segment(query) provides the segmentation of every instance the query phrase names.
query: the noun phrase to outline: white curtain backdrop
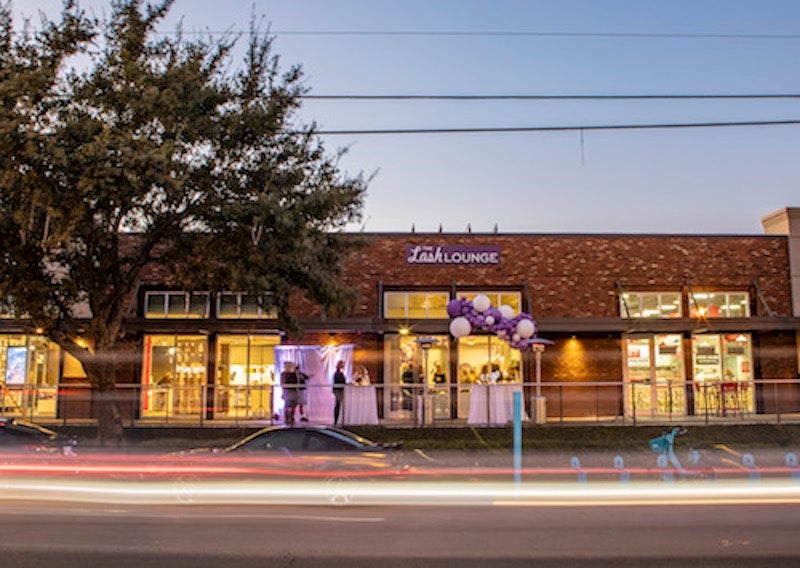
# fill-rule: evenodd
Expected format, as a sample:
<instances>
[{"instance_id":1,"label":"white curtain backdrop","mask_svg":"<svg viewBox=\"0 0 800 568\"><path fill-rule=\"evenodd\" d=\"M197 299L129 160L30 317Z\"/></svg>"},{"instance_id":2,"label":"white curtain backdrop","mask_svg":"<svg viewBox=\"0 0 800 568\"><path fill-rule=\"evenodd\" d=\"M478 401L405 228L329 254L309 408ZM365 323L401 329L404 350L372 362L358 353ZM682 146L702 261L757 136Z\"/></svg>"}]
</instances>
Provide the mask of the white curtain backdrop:
<instances>
[{"instance_id":1,"label":"white curtain backdrop","mask_svg":"<svg viewBox=\"0 0 800 568\"><path fill-rule=\"evenodd\" d=\"M279 378L286 362L291 362L299 366L301 371L308 375L306 415L310 422L320 424L332 424L335 400L331 386L337 362L341 360L345 362L344 373L348 383L352 378L354 345L319 346L315 345L281 345L275 347L275 358L276 380L273 392L273 409L281 421L283 417L283 401Z\"/></svg>"}]
</instances>

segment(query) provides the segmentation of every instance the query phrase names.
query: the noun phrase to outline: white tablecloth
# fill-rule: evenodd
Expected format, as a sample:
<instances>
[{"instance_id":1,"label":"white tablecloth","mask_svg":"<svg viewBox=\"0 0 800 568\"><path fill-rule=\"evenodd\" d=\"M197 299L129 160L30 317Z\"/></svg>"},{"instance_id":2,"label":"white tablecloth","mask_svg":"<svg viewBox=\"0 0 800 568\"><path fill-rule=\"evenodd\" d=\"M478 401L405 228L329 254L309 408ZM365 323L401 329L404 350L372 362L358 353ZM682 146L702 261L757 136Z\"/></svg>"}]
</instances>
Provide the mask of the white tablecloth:
<instances>
[{"instance_id":1,"label":"white tablecloth","mask_svg":"<svg viewBox=\"0 0 800 568\"><path fill-rule=\"evenodd\" d=\"M471 387L470 402L470 408L467 422L472 425L505 425L514 420L514 392L520 392L522 397L522 386L518 384L496 384L486 385L476 384ZM523 399L521 401L522 420L528 420Z\"/></svg>"},{"instance_id":2,"label":"white tablecloth","mask_svg":"<svg viewBox=\"0 0 800 568\"><path fill-rule=\"evenodd\" d=\"M377 401L376 386L368 386L346 385L344 388L344 394L343 423L349 425L357 425L378 424Z\"/></svg>"}]
</instances>

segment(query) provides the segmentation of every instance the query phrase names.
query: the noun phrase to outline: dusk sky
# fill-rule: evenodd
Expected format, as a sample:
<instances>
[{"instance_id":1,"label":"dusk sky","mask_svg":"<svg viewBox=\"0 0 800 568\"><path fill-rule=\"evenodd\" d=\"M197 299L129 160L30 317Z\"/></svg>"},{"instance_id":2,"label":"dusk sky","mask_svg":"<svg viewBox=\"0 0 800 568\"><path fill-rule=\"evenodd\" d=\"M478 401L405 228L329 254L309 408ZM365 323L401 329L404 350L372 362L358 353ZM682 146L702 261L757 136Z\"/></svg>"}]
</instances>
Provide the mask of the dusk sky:
<instances>
[{"instance_id":1,"label":"dusk sky","mask_svg":"<svg viewBox=\"0 0 800 568\"><path fill-rule=\"evenodd\" d=\"M262 16L276 37L275 47L285 65L301 63L312 95L507 95L800 94L800 2L793 0L560 0L556 1L494 0L177 0L169 20L159 29L169 33L181 16L187 31L246 31L253 11ZM453 134L326 135L328 149L346 146L350 149L342 164L349 173L376 174L369 188L362 224L366 231L437 231L441 223L445 232L486 231L548 233L763 233L759 218L780 208L800 205L800 125L687 129ZM317 122L321 130L358 130L522 127L800 120L800 98L756 100L536 101L306 101L302 119ZM60 0L14 0L15 13L57 15ZM84 0L80 5L99 14L108 9L108 1Z\"/></svg>"}]
</instances>

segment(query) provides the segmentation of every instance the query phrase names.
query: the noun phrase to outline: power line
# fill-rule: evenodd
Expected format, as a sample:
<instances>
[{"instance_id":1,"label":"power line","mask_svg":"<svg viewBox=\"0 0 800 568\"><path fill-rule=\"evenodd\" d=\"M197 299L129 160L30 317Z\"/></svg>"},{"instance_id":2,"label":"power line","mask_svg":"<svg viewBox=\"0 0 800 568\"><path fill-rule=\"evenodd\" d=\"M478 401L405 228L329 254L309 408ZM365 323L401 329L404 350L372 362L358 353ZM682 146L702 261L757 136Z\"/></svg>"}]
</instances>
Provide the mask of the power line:
<instances>
[{"instance_id":1,"label":"power line","mask_svg":"<svg viewBox=\"0 0 800 568\"><path fill-rule=\"evenodd\" d=\"M725 99L800 99L800 94L782 93L774 94L640 94L618 95L538 95L516 94L486 95L461 95L447 94L443 95L421 94L340 94L302 95L300 98L314 100L464 100L468 101L491 100L701 100L708 99L712 100Z\"/></svg>"},{"instance_id":2,"label":"power line","mask_svg":"<svg viewBox=\"0 0 800 568\"><path fill-rule=\"evenodd\" d=\"M702 123L670 123L648 124L624 124L569 126L498 127L476 128L439 128L405 129L344 130L322 130L314 132L319 135L399 135L422 134L466 134L499 133L547 132L572 131L631 130L666 129L737 127L800 125L800 120L783 120L779 121L710 122Z\"/></svg>"},{"instance_id":3,"label":"power line","mask_svg":"<svg viewBox=\"0 0 800 568\"><path fill-rule=\"evenodd\" d=\"M492 37L507 38L511 37L550 38L628 39L699 39L722 40L800 40L800 33L736 33L692 32L598 32L594 31L584 32L522 30L277 30L270 29L254 34L258 36L324 36L339 37L343 36L410 37ZM220 30L154 30L150 33L163 36L174 35L199 35L210 36L253 35L252 32L234 29ZM28 28L24 30L9 30L13 34L42 32L42 28Z\"/></svg>"},{"instance_id":4,"label":"power line","mask_svg":"<svg viewBox=\"0 0 800 568\"><path fill-rule=\"evenodd\" d=\"M624 39L702 39L725 40L737 39L754 40L800 40L800 34L740 33L710 33L706 32L694 33L668 32L664 33L656 32L564 32L493 30L373 30L268 30L263 35L284 36L372 36L393 37L512 37L571 38ZM196 31L183 31L182 34L231 35L231 30L198 30ZM176 33L171 31L155 31L154 33L168 35Z\"/></svg>"}]
</instances>

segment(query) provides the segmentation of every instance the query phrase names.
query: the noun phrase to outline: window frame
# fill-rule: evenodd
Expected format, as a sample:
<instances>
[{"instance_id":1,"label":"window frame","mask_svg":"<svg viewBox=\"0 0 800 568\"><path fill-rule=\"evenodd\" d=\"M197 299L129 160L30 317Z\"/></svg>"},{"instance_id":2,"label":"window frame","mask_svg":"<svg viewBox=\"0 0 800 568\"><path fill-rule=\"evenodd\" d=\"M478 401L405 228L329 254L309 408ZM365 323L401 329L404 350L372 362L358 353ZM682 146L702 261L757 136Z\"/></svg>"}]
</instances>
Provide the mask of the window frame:
<instances>
[{"instance_id":1,"label":"window frame","mask_svg":"<svg viewBox=\"0 0 800 568\"><path fill-rule=\"evenodd\" d=\"M277 319L277 314L266 312L262 306L263 301L261 302L256 301L257 315L242 314L242 298L248 296L254 297L246 292L223 291L216 294L216 314L217 319L223 319L227 320L238 319ZM236 296L236 311L235 315L222 315L221 308L223 296Z\"/></svg>"},{"instance_id":2,"label":"window frame","mask_svg":"<svg viewBox=\"0 0 800 568\"><path fill-rule=\"evenodd\" d=\"M711 319L725 319L748 318L752 317L751 304L751 293L747 290L724 289L722 290L703 290L696 292L690 293L688 299L689 313L694 317L701 317ZM724 303L720 305L718 315L712 315L709 302L702 304L696 300L701 299L708 299L714 296L724 296ZM739 315L731 315L731 305L739 305L744 307L743 314ZM740 302L732 304L731 300L731 296L744 296L744 302ZM727 311L727 315L722 314Z\"/></svg>"},{"instance_id":3,"label":"window frame","mask_svg":"<svg viewBox=\"0 0 800 568\"><path fill-rule=\"evenodd\" d=\"M448 319L446 309L447 304L450 300L450 292L442 290L389 290L383 292L382 319L398 319L405 320L412 319L417 320ZM425 296L425 317L409 317L409 297L412 296ZM389 316L387 311L389 302L388 303L389 296L400 296L401 294L404 298L403 305L403 315ZM430 296L441 296L445 301L442 311L441 318L431 314L431 307L429 302Z\"/></svg>"},{"instance_id":4,"label":"window frame","mask_svg":"<svg viewBox=\"0 0 800 568\"><path fill-rule=\"evenodd\" d=\"M490 299L493 307L498 308L502 305L501 300L502 295L515 295L517 298L517 306L511 306L517 314L523 312L523 301L522 292L518 290L499 290L495 289L483 290L478 290L470 289L468 290L457 290L455 297L458 298L469 296L472 298L480 294L485 295Z\"/></svg>"},{"instance_id":5,"label":"window frame","mask_svg":"<svg viewBox=\"0 0 800 568\"><path fill-rule=\"evenodd\" d=\"M143 304L143 314L144 319L160 319L175 320L206 319L210 317L210 292L191 292L160 290L152 290L144 293ZM184 304L183 315L172 315L170 312L170 297L181 297L182 295ZM164 298L163 311L161 315L150 314L150 298L160 296ZM193 304L192 299L198 297L203 297L203 313L200 315L194 315L192 311Z\"/></svg>"},{"instance_id":6,"label":"window frame","mask_svg":"<svg viewBox=\"0 0 800 568\"><path fill-rule=\"evenodd\" d=\"M624 319L667 320L684 318L684 306L683 295L681 291L659 290L635 290L629 291L627 290L618 296L619 300L619 305L620 317ZM671 305L664 302L663 297L668 295L677 297L677 315L673 316L665 315L663 311L663 305ZM656 298L658 315L644 315L645 311L643 297ZM630 307L629 297L636 296L639 307L638 309L639 315L634 315Z\"/></svg>"}]
</instances>

